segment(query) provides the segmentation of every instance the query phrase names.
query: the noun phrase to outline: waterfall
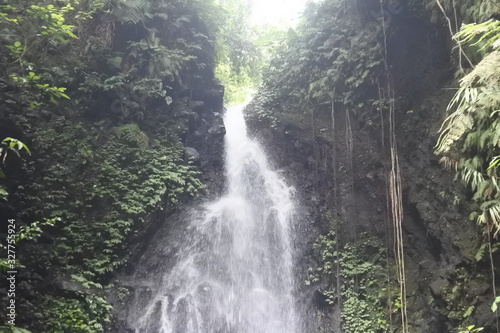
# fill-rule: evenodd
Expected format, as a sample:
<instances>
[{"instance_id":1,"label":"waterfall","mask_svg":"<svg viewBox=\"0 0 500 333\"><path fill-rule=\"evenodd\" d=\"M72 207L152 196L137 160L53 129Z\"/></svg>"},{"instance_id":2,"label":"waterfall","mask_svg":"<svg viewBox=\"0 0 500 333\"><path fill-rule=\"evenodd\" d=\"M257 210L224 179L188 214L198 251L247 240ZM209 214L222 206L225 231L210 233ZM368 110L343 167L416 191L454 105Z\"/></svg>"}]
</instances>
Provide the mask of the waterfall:
<instances>
[{"instance_id":1,"label":"waterfall","mask_svg":"<svg viewBox=\"0 0 500 333\"><path fill-rule=\"evenodd\" d=\"M248 136L242 108L227 110L224 119L227 133L225 140L225 171L227 190L221 198L202 207L190 214L186 233L175 257L175 262L159 277L151 278L151 296L148 303L133 311L141 314L129 320L137 333L296 333L298 324L294 306L292 264L291 224L294 213L293 191L276 171L272 170L261 146Z\"/></svg>"}]
</instances>

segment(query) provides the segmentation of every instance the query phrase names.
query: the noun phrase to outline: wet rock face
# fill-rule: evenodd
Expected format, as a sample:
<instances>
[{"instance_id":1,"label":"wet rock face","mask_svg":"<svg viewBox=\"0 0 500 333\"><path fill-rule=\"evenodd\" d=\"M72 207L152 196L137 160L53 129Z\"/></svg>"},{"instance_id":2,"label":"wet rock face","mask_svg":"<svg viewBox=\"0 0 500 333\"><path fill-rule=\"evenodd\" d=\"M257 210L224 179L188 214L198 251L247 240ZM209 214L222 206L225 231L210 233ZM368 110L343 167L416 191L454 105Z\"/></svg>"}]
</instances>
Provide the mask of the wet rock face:
<instances>
[{"instance_id":1,"label":"wet rock face","mask_svg":"<svg viewBox=\"0 0 500 333\"><path fill-rule=\"evenodd\" d=\"M486 264L477 264L474 258L481 242L481 236L474 222L469 220L470 207L463 186L454 180L454 173L443 169L433 152L438 130L451 95L441 89L449 84L449 53L445 34L422 18L404 21L402 16L397 23L403 26L389 41L389 51L398 103L396 107L396 133L403 188L403 225L406 273L411 332L439 333L457 330L469 305L475 308L470 317L477 327L485 327L485 332L495 332L494 315L487 307L492 302L491 275ZM336 109L335 134L305 127L303 123L281 121L275 129L260 121L250 105L247 109L247 116L255 136L261 140L289 182L295 186L302 208L295 227L297 248L297 284L306 324L305 333L319 332L319 327L328 331L338 332L337 304L327 305L318 294L318 286L310 287L304 285L308 268L318 264L311 248L317 236L333 229L327 217L328 212L334 211L345 223L340 236L344 242L365 231L377 236L382 242L392 242L391 226L387 221L386 179L390 162L378 119L374 115L364 114L361 118L351 113L352 152L346 138L345 113L341 106ZM316 124L331 124L331 118L321 116L322 109L315 110ZM410 40L409 45L398 49L403 40ZM428 45L418 42L428 38ZM432 52L425 51L431 46Z\"/></svg>"},{"instance_id":2,"label":"wet rock face","mask_svg":"<svg viewBox=\"0 0 500 333\"><path fill-rule=\"evenodd\" d=\"M274 163L282 170L288 182L296 188L296 197L301 207L295 226L295 243L297 248L296 265L296 278L298 289L298 296L304 322L304 333L316 333L322 328L327 331L338 332L340 328L339 302L329 303L321 292L326 286L308 286L303 283L308 279L308 268L317 266L317 259L313 254L313 244L320 234L325 234L335 228L331 216L335 216L345 224L338 236L342 244L355 238L357 234L367 231L384 237L386 228L385 215L385 177L382 151L378 142L353 119L351 124L353 129L353 150L348 149L345 124L345 112L340 112L336 120L335 133L329 133L325 136L312 137L310 132L293 123L286 123L273 130L261 124L252 117L252 108L248 107L247 113L254 135L262 141L268 152L274 159ZM326 118L317 121L329 124L332 119Z\"/></svg>"},{"instance_id":3,"label":"wet rock face","mask_svg":"<svg viewBox=\"0 0 500 333\"><path fill-rule=\"evenodd\" d=\"M387 237L386 202L386 188L387 160L379 141L380 133L356 125L356 119L351 119L353 126L353 153L346 148L346 140L339 136L334 143L319 137L313 141L310 134L290 124L274 131L253 122L253 133L263 141L290 183L296 187L298 199L302 206L295 228L298 251L296 273L300 304L304 304L303 314L306 319L306 333L318 332L318 327L326 327L332 331L338 331L338 318L332 314L338 312L338 303L328 305L319 290L304 285L308 268L317 265L312 246L318 235L327 233L333 226L328 217L329 212L334 211L345 224L339 237L344 243L365 232L375 235L385 244L387 238L392 238L392 230ZM427 136L434 124L428 120L417 124L413 121L411 129L406 127L406 122L411 120L401 116L399 122L400 129L405 134L400 134L398 144L402 173L404 214L403 225L407 273L408 301L413 332L440 333L454 329L453 324L446 309L452 300L444 296L456 285L454 273L458 267L472 264L469 256L479 239L475 226L452 202L455 198L447 191L457 187L453 182L453 175L442 169L435 159L432 146ZM339 133L345 133L345 128L341 126L335 129ZM334 149L337 169L333 170ZM484 284L483 278L471 284ZM421 140L417 146L414 140Z\"/></svg>"}]
</instances>

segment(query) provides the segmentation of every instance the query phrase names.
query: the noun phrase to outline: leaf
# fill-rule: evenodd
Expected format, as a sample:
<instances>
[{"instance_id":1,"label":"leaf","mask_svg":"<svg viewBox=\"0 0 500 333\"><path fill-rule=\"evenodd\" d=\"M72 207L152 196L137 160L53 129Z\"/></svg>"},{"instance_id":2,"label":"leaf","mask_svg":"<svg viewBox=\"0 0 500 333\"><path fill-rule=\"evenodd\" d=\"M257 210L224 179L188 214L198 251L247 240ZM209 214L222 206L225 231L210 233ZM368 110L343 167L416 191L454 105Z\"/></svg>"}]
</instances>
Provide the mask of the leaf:
<instances>
[{"instance_id":1,"label":"leaf","mask_svg":"<svg viewBox=\"0 0 500 333\"><path fill-rule=\"evenodd\" d=\"M0 188L0 198L6 200L7 200L8 194L8 192L4 189L1 187Z\"/></svg>"},{"instance_id":2,"label":"leaf","mask_svg":"<svg viewBox=\"0 0 500 333\"><path fill-rule=\"evenodd\" d=\"M64 93L59 93L59 96L69 100L71 99L69 96Z\"/></svg>"},{"instance_id":3,"label":"leaf","mask_svg":"<svg viewBox=\"0 0 500 333\"><path fill-rule=\"evenodd\" d=\"M469 317L471 315L475 308L474 306L469 306L465 312L462 317L465 318Z\"/></svg>"},{"instance_id":4,"label":"leaf","mask_svg":"<svg viewBox=\"0 0 500 333\"><path fill-rule=\"evenodd\" d=\"M500 303L500 296L497 296L494 301L491 307L492 312L496 312L498 308L498 303Z\"/></svg>"},{"instance_id":5,"label":"leaf","mask_svg":"<svg viewBox=\"0 0 500 333\"><path fill-rule=\"evenodd\" d=\"M489 170L496 167L500 161L500 156L495 156L491 162L488 168L486 169Z\"/></svg>"}]
</instances>

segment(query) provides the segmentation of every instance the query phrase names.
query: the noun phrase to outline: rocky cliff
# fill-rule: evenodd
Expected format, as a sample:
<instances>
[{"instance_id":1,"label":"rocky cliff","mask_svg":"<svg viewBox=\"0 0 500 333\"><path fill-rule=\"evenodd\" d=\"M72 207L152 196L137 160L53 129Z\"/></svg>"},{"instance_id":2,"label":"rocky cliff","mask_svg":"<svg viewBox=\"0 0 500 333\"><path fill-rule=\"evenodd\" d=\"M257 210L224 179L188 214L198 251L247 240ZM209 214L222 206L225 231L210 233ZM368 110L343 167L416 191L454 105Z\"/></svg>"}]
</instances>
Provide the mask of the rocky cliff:
<instances>
[{"instance_id":1,"label":"rocky cliff","mask_svg":"<svg viewBox=\"0 0 500 333\"><path fill-rule=\"evenodd\" d=\"M489 309L493 301L494 285L490 264L498 264L498 255L489 256L483 252L488 243L475 223L468 218L470 211L470 195L451 170L445 170L434 153L438 130L453 92L448 89L456 84L453 77L455 56L447 27L434 19L437 11L428 11L422 4L398 2L397 6L377 8L367 1L359 1L354 5L339 6L323 4L311 9L300 33L289 45L291 58L275 64L271 76L247 110L247 116L256 136L264 142L275 161L295 186L303 206L302 215L296 225L297 245L301 252L297 258L297 281L306 319L304 332L363 332L401 331L402 310L400 288L396 272L397 242L404 241L404 271L409 332L454 332L469 325L485 328L485 332L497 332L496 315ZM402 239L397 238L391 206L393 199L389 193L391 153L396 148L401 173ZM367 59L369 50L380 55ZM352 30L344 33L345 26L350 26Z\"/></svg>"}]
</instances>

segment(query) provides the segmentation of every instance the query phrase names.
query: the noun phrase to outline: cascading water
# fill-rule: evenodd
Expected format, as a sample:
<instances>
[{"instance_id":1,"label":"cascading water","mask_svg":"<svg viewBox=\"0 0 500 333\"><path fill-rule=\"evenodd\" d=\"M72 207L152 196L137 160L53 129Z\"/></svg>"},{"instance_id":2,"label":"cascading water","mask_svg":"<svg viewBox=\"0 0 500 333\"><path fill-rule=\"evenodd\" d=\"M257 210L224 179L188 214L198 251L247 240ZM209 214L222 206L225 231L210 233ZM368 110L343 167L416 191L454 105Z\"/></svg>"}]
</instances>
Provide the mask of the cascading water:
<instances>
[{"instance_id":1,"label":"cascading water","mask_svg":"<svg viewBox=\"0 0 500 333\"><path fill-rule=\"evenodd\" d=\"M290 231L294 210L292 190L270 166L262 149L257 142L248 137L242 109L227 110L224 120L226 128L226 168L227 190L224 196L191 214L188 230L182 244L177 252L175 262L163 276L153 283L151 299L131 325L139 333L296 333L298 324L294 308L292 266L292 248Z\"/></svg>"}]
</instances>

